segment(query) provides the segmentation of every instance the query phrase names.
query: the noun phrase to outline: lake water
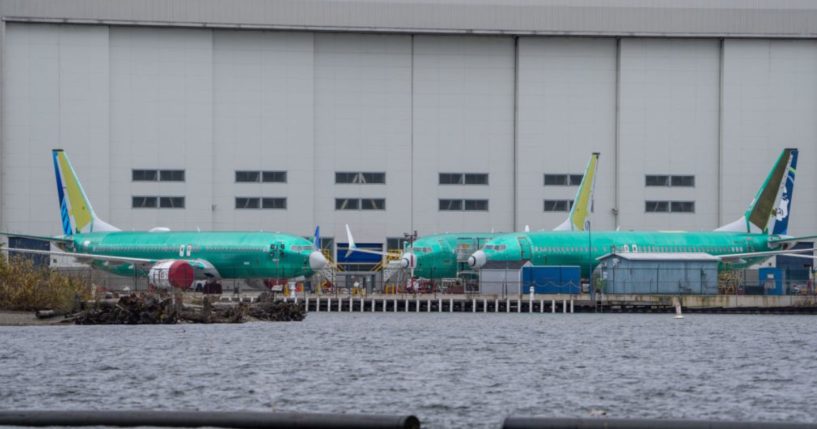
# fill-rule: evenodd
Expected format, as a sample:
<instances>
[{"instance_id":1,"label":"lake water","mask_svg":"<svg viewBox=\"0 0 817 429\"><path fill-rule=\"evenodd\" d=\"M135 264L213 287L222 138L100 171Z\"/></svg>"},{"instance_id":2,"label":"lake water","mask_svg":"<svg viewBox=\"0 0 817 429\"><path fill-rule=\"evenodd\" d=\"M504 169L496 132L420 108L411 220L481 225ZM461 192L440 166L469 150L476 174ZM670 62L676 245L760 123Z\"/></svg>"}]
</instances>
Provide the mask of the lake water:
<instances>
[{"instance_id":1,"label":"lake water","mask_svg":"<svg viewBox=\"0 0 817 429\"><path fill-rule=\"evenodd\" d=\"M572 417L596 416L817 422L817 318L812 316L690 315L678 321L669 314L339 314L311 313L302 323L255 323L236 325L0 327L0 409L172 409L296 411L305 412L415 414L426 427L499 427L504 417L512 414Z\"/></svg>"}]
</instances>

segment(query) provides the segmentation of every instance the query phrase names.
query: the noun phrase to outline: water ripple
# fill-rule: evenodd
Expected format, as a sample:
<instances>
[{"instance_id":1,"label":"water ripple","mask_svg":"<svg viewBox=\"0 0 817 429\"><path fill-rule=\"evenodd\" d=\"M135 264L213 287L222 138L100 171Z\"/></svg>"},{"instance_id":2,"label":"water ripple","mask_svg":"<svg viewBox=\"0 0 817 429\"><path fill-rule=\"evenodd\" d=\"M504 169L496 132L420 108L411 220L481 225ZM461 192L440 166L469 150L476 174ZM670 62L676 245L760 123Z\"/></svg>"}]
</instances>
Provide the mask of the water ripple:
<instances>
[{"instance_id":1,"label":"water ripple","mask_svg":"<svg viewBox=\"0 0 817 429\"><path fill-rule=\"evenodd\" d=\"M159 409L288 411L347 413L415 413L427 427L498 427L505 416L515 414L555 416L725 419L817 422L817 411L810 403L817 393L813 375L817 368L812 352L817 349L817 324L809 316L688 315L682 322L662 314L625 315L343 314L312 313L303 323L253 323L241 325L0 327L0 409L140 408Z\"/></svg>"}]
</instances>

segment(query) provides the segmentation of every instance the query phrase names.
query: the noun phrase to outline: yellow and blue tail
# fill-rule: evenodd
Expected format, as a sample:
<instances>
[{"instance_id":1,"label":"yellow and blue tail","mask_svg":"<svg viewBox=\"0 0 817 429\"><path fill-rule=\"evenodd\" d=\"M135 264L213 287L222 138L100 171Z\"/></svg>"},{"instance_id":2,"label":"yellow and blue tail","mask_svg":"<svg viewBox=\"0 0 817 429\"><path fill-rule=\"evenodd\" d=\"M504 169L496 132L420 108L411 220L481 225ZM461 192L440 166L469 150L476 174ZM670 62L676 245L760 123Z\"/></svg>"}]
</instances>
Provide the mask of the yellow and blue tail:
<instances>
[{"instance_id":1,"label":"yellow and blue tail","mask_svg":"<svg viewBox=\"0 0 817 429\"><path fill-rule=\"evenodd\" d=\"M92 207L66 154L62 149L53 149L52 154L55 172L62 227L62 232L66 237L78 233L83 233L99 231L118 231L118 229L101 220L96 216Z\"/></svg>"},{"instance_id":2,"label":"yellow and blue tail","mask_svg":"<svg viewBox=\"0 0 817 429\"><path fill-rule=\"evenodd\" d=\"M590 215L592 211L595 178L598 166L599 153L595 152L591 156L586 168L581 182L569 214L567 219L553 230L582 231L589 229Z\"/></svg>"}]
</instances>

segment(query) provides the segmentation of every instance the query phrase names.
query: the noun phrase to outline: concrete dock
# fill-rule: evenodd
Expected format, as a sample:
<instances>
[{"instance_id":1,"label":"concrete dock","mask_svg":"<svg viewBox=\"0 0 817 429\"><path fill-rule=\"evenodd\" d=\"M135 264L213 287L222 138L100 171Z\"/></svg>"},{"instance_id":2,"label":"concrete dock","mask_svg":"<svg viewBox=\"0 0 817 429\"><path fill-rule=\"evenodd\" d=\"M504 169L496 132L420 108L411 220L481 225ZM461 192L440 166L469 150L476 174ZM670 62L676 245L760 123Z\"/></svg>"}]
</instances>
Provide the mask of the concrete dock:
<instances>
[{"instance_id":1,"label":"concrete dock","mask_svg":"<svg viewBox=\"0 0 817 429\"><path fill-rule=\"evenodd\" d=\"M685 313L716 313L817 314L817 296L804 296L692 295L611 295L597 296L594 301L588 294L562 295L485 296L419 294L415 295L322 295L302 294L297 297L289 297L281 299L302 301L310 312L446 313L559 313L563 314L578 313L669 313L675 311L674 299L678 299Z\"/></svg>"}]
</instances>

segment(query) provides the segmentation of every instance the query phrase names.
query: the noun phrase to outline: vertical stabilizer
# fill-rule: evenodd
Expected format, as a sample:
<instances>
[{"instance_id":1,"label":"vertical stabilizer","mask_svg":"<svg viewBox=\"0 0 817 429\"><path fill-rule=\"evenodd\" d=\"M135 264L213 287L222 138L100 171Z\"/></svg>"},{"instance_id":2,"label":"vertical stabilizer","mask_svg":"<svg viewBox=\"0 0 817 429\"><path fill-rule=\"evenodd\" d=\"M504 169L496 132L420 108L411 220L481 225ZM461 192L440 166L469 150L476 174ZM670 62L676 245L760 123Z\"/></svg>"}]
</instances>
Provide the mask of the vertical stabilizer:
<instances>
[{"instance_id":1,"label":"vertical stabilizer","mask_svg":"<svg viewBox=\"0 0 817 429\"><path fill-rule=\"evenodd\" d=\"M592 209L595 180L600 153L596 152L591 155L590 161L588 163L568 217L564 222L554 229L557 231L563 230L572 231L583 231L587 229L589 223L589 219Z\"/></svg>"},{"instance_id":2,"label":"vertical stabilizer","mask_svg":"<svg viewBox=\"0 0 817 429\"><path fill-rule=\"evenodd\" d=\"M793 196L794 184L799 149L787 148L780 155L759 190L742 217L731 223L720 227L715 231L725 231L785 235L788 231L788 224Z\"/></svg>"},{"instance_id":3,"label":"vertical stabilizer","mask_svg":"<svg viewBox=\"0 0 817 429\"><path fill-rule=\"evenodd\" d=\"M98 231L117 231L118 229L97 218L89 201L67 156L63 150L55 148L52 152L56 180L63 234L67 236L77 233L84 233Z\"/></svg>"}]
</instances>

